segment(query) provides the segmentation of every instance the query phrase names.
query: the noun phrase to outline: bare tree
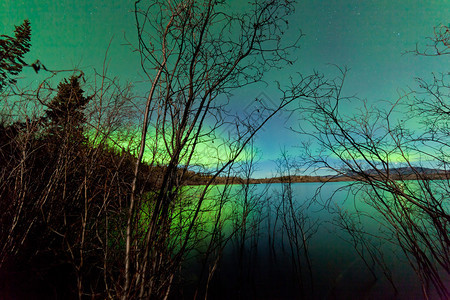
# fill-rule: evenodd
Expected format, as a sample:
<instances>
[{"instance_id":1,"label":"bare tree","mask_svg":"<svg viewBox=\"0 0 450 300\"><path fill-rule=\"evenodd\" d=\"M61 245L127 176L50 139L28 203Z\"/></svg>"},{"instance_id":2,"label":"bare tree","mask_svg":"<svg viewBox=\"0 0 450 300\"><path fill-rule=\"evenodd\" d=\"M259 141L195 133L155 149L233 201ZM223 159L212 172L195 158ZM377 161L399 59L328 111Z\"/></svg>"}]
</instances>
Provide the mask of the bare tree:
<instances>
[{"instance_id":1,"label":"bare tree","mask_svg":"<svg viewBox=\"0 0 450 300\"><path fill-rule=\"evenodd\" d=\"M373 258L376 254L368 242L370 237L385 241L399 246L422 283L423 296L428 299L431 285L442 300L450 296L447 283L450 273L450 252L449 227L450 213L448 203L450 173L448 169L449 137L448 125L449 119L448 107L449 103L448 74L435 75L431 83L418 78L419 88L400 98L386 110L371 106L353 96L347 97L342 93L347 69L339 69L340 74L336 79L327 81L327 87L323 86L322 94L314 98L303 99L299 106L308 124L296 131L311 137L310 143L304 145L307 158L303 161L306 167L327 169L342 179L354 181L346 187L355 194L355 211L351 217L341 212L343 227L357 240L355 246L364 248ZM448 50L448 28L441 26L435 29L436 36L432 38L435 54L442 55ZM361 223L349 222L353 218L357 220L370 220L379 226L376 232L360 228ZM360 110L348 111L348 105L357 102L361 104ZM376 215L364 213L363 203L376 211ZM388 279L392 278L384 263L378 261ZM294 88L287 96L296 98ZM431 51L416 52L431 56ZM410 111L406 114L401 112L406 108Z\"/></svg>"},{"instance_id":2,"label":"bare tree","mask_svg":"<svg viewBox=\"0 0 450 300\"><path fill-rule=\"evenodd\" d=\"M417 55L428 56L433 56L446 55L450 54L450 30L449 25L444 25L440 24L442 25L435 26L433 31L433 35L427 38L429 42L422 51L418 44L417 44L415 49L412 51L408 51L405 53L413 53Z\"/></svg>"},{"instance_id":3,"label":"bare tree","mask_svg":"<svg viewBox=\"0 0 450 300\"><path fill-rule=\"evenodd\" d=\"M257 105L250 111L233 113L228 110L228 98L233 90L263 80L264 72L293 63L289 53L297 49L299 40L285 43L281 36L288 28L288 17L294 8L292 1L281 0L255 1L249 4L247 12L229 13L224 1L207 0L147 1L135 1L138 42L135 49L140 54L142 70L147 77L148 92L143 103L135 104L130 87L106 76L106 68L87 83L83 72L77 71L55 88L49 78L30 91L18 90L2 94L2 106L0 195L9 201L0 202L2 210L0 217L3 226L0 238L2 259L11 260L27 257L47 264L46 269L67 268L67 292L77 294L80 299L87 296L129 299L140 298L168 298L181 279L184 260L197 243L207 244L205 266L208 270L205 288L198 288L205 297L224 245L239 229L243 241L247 239L248 217L253 199L245 204L241 220L242 225L225 238L222 230L226 220L222 213L228 199L225 190L212 205L208 200L211 185L219 179L230 184L236 174L233 167L258 131L279 111L296 99L283 98L272 108L255 99L248 99ZM298 81L295 92L303 97L314 95L321 82L316 73ZM186 186L193 171L205 173L196 193L190 194ZM205 230L204 216L210 215L212 210L215 217L213 230ZM136 118L129 111L142 109L142 115ZM247 180L245 197L251 197ZM37 109L31 113L27 110L31 105ZM211 232L211 237L205 237L204 232ZM53 77L61 73L52 70ZM136 129L141 132L136 139Z\"/></svg>"},{"instance_id":4,"label":"bare tree","mask_svg":"<svg viewBox=\"0 0 450 300\"><path fill-rule=\"evenodd\" d=\"M317 231L319 226L319 220L313 220L308 214L309 201L300 201L296 200L292 190L292 180L294 169L293 162L284 149L280 156L282 157L277 161L279 175L281 179L280 203L277 212L282 223L281 234L287 236L289 255L292 265L292 270L299 288L300 298L307 298L314 297L314 282L313 269L309 251L310 240Z\"/></svg>"},{"instance_id":5,"label":"bare tree","mask_svg":"<svg viewBox=\"0 0 450 300\"><path fill-rule=\"evenodd\" d=\"M0 220L2 227L0 236L1 246L0 251L1 255L0 268L4 274L12 273L16 280L24 280L19 276L26 276L28 281L33 282L37 277L49 280L53 277L62 280L50 288L61 297L77 295L80 299L88 295L112 295L115 287L110 285L117 280L119 271L115 270L121 241L118 231L114 229L121 221L131 183L133 157L126 148L126 140L119 141L118 135L124 135L129 122L127 118L130 113L130 86L122 86L114 79L109 79L105 73L99 74L88 85L82 72L76 71L67 79L62 80L57 89L52 86L51 80L59 71L42 82L37 89L17 86L2 93L0 143L0 194L2 198ZM43 291L43 297L52 291Z\"/></svg>"},{"instance_id":6,"label":"bare tree","mask_svg":"<svg viewBox=\"0 0 450 300\"><path fill-rule=\"evenodd\" d=\"M140 52L142 69L148 77L150 85L146 102L138 157L135 170L135 180L145 153L162 153L166 165L159 190L145 207L150 207L146 228L138 228L138 222L143 216L143 197L136 188L136 180L133 182L128 216L123 293L121 298L136 297L168 297L177 269L183 259L209 186L218 176L230 167L259 129L280 109L290 102L285 98L256 124L249 124L247 119L231 119L236 125L233 133L226 138L227 154L216 160L211 177L196 202L196 207L186 231L178 241L177 252L168 251L167 243L171 237L171 216L183 183L183 178L198 152L201 145L217 141L218 129L230 121L225 109L227 101L224 97L234 89L261 81L265 72L291 62L288 55L290 50L296 50L298 41L285 45L281 37L288 24L287 16L293 11L293 3L289 1L254 1L249 6L249 11L235 14L227 13L226 5L220 1L185 1L136 1L135 9L138 37L138 46L136 50ZM306 79L301 83L304 94L311 93Z\"/></svg>"}]
</instances>

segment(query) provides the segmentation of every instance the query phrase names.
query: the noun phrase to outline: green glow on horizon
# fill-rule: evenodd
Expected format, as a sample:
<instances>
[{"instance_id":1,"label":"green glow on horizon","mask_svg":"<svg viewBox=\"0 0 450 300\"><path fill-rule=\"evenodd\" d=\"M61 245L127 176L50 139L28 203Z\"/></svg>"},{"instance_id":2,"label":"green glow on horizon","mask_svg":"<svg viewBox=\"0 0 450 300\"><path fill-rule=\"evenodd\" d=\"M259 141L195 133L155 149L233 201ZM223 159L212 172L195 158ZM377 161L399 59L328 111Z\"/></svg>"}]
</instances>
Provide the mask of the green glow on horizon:
<instances>
[{"instance_id":1,"label":"green glow on horizon","mask_svg":"<svg viewBox=\"0 0 450 300\"><path fill-rule=\"evenodd\" d=\"M342 159L345 161L360 163L368 162L376 164L382 163L386 163L390 165L399 165L411 163L418 163L422 161L422 158L419 153L408 151L410 152L400 152L397 148L388 152L379 152L376 154L372 152L368 151L364 151L361 153L354 150L348 151L349 150L344 151L339 154L333 153L329 157L337 159Z\"/></svg>"},{"instance_id":2,"label":"green glow on horizon","mask_svg":"<svg viewBox=\"0 0 450 300\"><path fill-rule=\"evenodd\" d=\"M448 56L432 58L401 54L406 51L415 49L416 43L421 47L427 44L426 37L433 34L433 26L448 24L448 12L450 8L450 1L389 1L385 0L365 1L325 1L311 0L297 2L295 14L289 18L289 29L283 36L287 41L297 39L300 31L305 35L300 41L300 50L292 54L293 64L279 70L275 69L265 75L264 92L277 102L278 89L274 81L278 80L283 87L296 72L306 75L312 71L327 72L328 64L347 66L351 69L344 87L344 95L355 94L362 99L367 99L370 105L380 100L395 101L399 95L399 89L417 88L414 77L426 77L433 72L448 72ZM139 62L139 58L126 41L136 45L136 31L133 10L134 0L107 1L101 0L59 1L39 0L0 1L0 34L10 35L15 27L28 18L32 23L31 51L24 60L29 63L38 59L50 70L65 70L78 67L90 77L94 68L101 72L107 47L112 38L106 61L110 77L120 76L121 80L137 83L136 94L143 95L147 92ZM303 138L286 130L292 123L286 124L282 118L273 120L259 135L255 145L261 150L263 161L268 162L258 176L267 176L277 167L269 162L280 156L280 149L287 148L294 154L295 147L303 142ZM199 145L193 163L213 165L219 160L225 160L229 154L227 147L215 147L220 141L213 143L204 142ZM242 108L262 91L260 87L249 86L242 90L234 91L230 99L231 106ZM240 12L250 7L246 1L225 1L232 12ZM39 84L41 78L49 74L34 74L33 68L27 68L20 76ZM390 162L403 163L405 159L394 153L388 156ZM416 161L422 159L417 155L408 153L410 159ZM293 117L290 122L304 122L300 118ZM129 141L120 141L127 150ZM145 160L152 159L151 155L146 154ZM135 139L141 135L137 131ZM353 107L353 101L347 107Z\"/></svg>"},{"instance_id":3,"label":"green glow on horizon","mask_svg":"<svg viewBox=\"0 0 450 300\"><path fill-rule=\"evenodd\" d=\"M195 166L199 166L207 168L218 168L232 159L236 152L232 145L228 145L225 138L221 137L217 137L213 139L206 139L197 143L189 165ZM126 130L117 130L108 134L106 144L112 148L117 150L122 149L129 152L136 157L138 156L141 134L139 129L130 129ZM161 135L156 139L154 131L147 133L146 145L143 160L144 162L164 165L168 164L170 159L163 139ZM105 136L99 132L97 136L95 130L85 134L94 145L98 145ZM233 161L241 162L252 155L248 147L244 147L244 151ZM180 160L180 165L186 164L189 153L192 152L192 145L188 144L183 151L184 157Z\"/></svg>"}]
</instances>

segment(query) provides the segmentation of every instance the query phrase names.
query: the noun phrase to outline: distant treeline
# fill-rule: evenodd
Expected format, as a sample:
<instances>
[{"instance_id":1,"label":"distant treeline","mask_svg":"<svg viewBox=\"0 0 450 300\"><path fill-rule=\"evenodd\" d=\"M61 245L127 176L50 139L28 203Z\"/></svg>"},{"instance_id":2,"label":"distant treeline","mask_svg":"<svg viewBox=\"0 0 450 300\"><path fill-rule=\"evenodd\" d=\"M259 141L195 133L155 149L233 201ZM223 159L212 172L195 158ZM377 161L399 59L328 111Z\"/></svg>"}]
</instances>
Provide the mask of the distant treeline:
<instances>
[{"instance_id":1,"label":"distant treeline","mask_svg":"<svg viewBox=\"0 0 450 300\"><path fill-rule=\"evenodd\" d=\"M376 180L381 178L387 176L387 173L379 174L367 172L364 174L355 174L332 176L334 175L318 176L300 175L284 176L265 178L251 178L247 179L238 177L218 177L214 179L213 184L259 184L282 183L296 183L319 182L332 182L355 181L364 181L364 179ZM392 180L422 180L425 178L432 180L446 179L450 174L437 169L427 169L427 171L415 173L411 172L399 173L397 169L392 169L389 175ZM186 183L192 185L206 184L211 177L211 176L199 174L192 172L189 177L186 178Z\"/></svg>"}]
</instances>

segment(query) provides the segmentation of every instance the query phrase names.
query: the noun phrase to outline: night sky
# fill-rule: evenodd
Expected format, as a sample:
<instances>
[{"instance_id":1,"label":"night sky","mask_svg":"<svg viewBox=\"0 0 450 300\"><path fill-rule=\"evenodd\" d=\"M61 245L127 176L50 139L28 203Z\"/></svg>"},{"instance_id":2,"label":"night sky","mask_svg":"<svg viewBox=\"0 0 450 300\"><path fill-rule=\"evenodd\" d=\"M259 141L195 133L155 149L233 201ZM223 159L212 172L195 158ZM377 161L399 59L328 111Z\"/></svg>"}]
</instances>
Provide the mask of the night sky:
<instances>
[{"instance_id":1,"label":"night sky","mask_svg":"<svg viewBox=\"0 0 450 300\"><path fill-rule=\"evenodd\" d=\"M301 41L301 49L295 55L297 62L288 68L267 74L265 80L269 85L263 87L264 95L275 102L280 96L273 81L278 79L282 85L292 73L310 74L313 69L326 73L336 71L328 63L350 68L345 88L348 95L353 94L375 105L383 100L393 101L410 88L416 88L414 77L430 78L431 72L448 72L449 57L429 58L415 56L411 54L401 55L407 50L413 50L416 44L426 45L425 37L432 35L434 26L450 23L450 0L436 1L383 0L365 1L309 1L298 2L295 14L290 17L290 30L284 38L295 38L301 29L305 36ZM134 14L130 11L135 7L132 0L80 0L76 1L62 0L58 1L42 0L0 0L0 34L12 34L14 27L27 18L32 22L32 50L26 58L30 61L38 58L50 69L69 69L75 67L82 69L88 76L93 68L101 69L108 44L112 40L108 57L110 74L123 80L135 82L141 80L137 54L132 53L127 41L135 42ZM286 129L285 119L282 115L270 123L258 137L256 143L261 155L260 169L256 176L270 176L275 169L274 161L284 147L292 156L297 154L300 137ZM230 102L252 101L261 91L261 86L253 86L234 92ZM243 1L231 1L231 6L235 9L245 6ZM26 71L21 75L29 79L36 79L31 71ZM291 125L302 121L294 116L289 121Z\"/></svg>"}]
</instances>

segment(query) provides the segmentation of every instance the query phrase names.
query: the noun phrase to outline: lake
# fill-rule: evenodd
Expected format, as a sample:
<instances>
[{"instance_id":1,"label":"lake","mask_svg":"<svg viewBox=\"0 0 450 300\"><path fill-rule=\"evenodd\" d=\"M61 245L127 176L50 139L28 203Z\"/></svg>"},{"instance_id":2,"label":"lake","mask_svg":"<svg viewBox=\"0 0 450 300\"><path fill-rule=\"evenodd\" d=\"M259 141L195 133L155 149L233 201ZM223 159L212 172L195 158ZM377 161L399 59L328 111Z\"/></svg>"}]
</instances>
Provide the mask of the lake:
<instances>
[{"instance_id":1,"label":"lake","mask_svg":"<svg viewBox=\"0 0 450 300\"><path fill-rule=\"evenodd\" d=\"M185 281L180 288L183 296L188 299L196 295L201 299L207 294L210 299L408 299L423 299L420 282L400 248L390 239L385 222L374 208L362 201L360 192L349 192L349 182L335 182L324 185L320 183L264 184L243 186L237 185L225 186L221 185L211 186L198 219L200 223L196 230L195 241L191 244L192 250L187 257L182 272ZM195 198L203 187L193 186L183 190L184 196L195 202ZM180 219L179 233L183 229L193 210L186 210L176 216ZM208 292L204 288L196 289L200 282L202 286L208 285Z\"/></svg>"}]
</instances>

